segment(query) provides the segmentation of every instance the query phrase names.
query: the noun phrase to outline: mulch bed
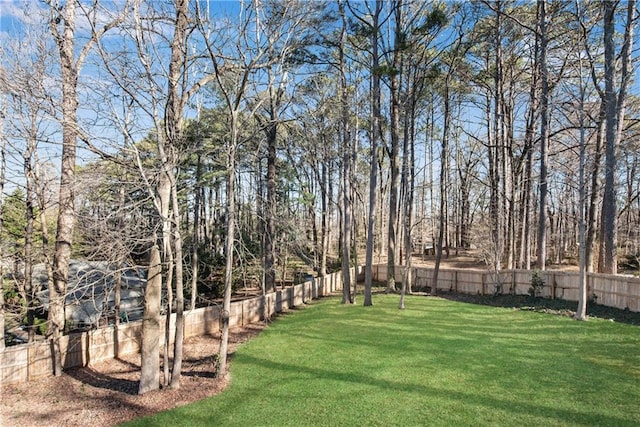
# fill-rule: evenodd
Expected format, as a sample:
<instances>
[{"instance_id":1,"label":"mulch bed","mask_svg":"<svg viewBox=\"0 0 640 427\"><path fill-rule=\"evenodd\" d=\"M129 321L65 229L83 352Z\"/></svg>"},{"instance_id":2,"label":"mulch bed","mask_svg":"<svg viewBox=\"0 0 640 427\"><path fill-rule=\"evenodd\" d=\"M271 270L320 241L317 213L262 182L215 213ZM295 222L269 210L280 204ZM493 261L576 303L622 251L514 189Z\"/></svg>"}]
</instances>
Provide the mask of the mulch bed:
<instances>
[{"instance_id":1,"label":"mulch bed","mask_svg":"<svg viewBox=\"0 0 640 427\"><path fill-rule=\"evenodd\" d=\"M140 355L136 354L117 359L101 362L89 367L69 369L62 376L46 378L35 381L3 387L0 393L0 426L89 426L93 427L112 426L122 422L190 403L220 393L229 383L229 377L215 377L215 361L219 346L219 336L193 337L185 341L183 366L180 388L159 390L141 395L137 394L140 371ZM262 323L234 329L230 332L229 351L231 358L238 346L260 333L265 328Z\"/></svg>"}]
</instances>

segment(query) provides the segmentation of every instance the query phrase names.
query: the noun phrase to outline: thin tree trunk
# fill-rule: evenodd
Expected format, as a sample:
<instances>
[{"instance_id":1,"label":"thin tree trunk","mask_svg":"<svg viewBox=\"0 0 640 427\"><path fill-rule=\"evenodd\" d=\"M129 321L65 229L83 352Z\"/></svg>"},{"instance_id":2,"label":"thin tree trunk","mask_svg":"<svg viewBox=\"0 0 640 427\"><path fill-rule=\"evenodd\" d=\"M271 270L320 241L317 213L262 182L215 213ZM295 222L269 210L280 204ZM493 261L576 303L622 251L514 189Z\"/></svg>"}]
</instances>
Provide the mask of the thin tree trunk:
<instances>
[{"instance_id":1,"label":"thin tree trunk","mask_svg":"<svg viewBox=\"0 0 640 427\"><path fill-rule=\"evenodd\" d=\"M200 222L201 198L202 190L201 185L202 165L200 152L197 156L196 177L196 184L194 204L194 217L192 259L191 297L190 306L190 310L195 310L198 293L198 289L197 285L199 278L199 258L200 232L201 226Z\"/></svg>"},{"instance_id":2,"label":"thin tree trunk","mask_svg":"<svg viewBox=\"0 0 640 427\"><path fill-rule=\"evenodd\" d=\"M183 357L184 327L184 294L183 271L183 247L180 229L179 204L178 206L177 188L175 180L172 185L172 197L174 229L173 230L173 239L175 258L176 310L176 319L172 370L170 387L176 389L180 387L181 372Z\"/></svg>"},{"instance_id":3,"label":"thin tree trunk","mask_svg":"<svg viewBox=\"0 0 640 427\"><path fill-rule=\"evenodd\" d=\"M53 286L53 265L50 258L49 237L49 229L47 221L47 216L46 185L41 178L39 166L40 162L36 151L35 156L35 180L38 186L37 194L38 200L40 227L42 236L41 245L41 258L44 264L46 272L46 288L50 290Z\"/></svg>"},{"instance_id":4,"label":"thin tree trunk","mask_svg":"<svg viewBox=\"0 0 640 427\"><path fill-rule=\"evenodd\" d=\"M327 275L327 258L329 246L328 219L328 176L326 163L328 160L324 154L323 156L323 162L321 166L321 182L320 186L321 190L321 236L320 240L321 252L319 270L320 277L323 277ZM323 147L323 152L325 151L325 147Z\"/></svg>"},{"instance_id":5,"label":"thin tree trunk","mask_svg":"<svg viewBox=\"0 0 640 427\"><path fill-rule=\"evenodd\" d=\"M266 215L266 220L264 242L264 275L265 287L270 290L276 291L275 247L276 231L276 206L277 202L276 193L276 154L277 132L277 126L275 122L275 111L272 106L271 113L271 121L268 125L267 134L267 178L266 176L267 199L265 211Z\"/></svg>"},{"instance_id":6,"label":"thin tree trunk","mask_svg":"<svg viewBox=\"0 0 640 427\"><path fill-rule=\"evenodd\" d=\"M34 342L36 333L35 326L35 294L37 290L34 288L33 273L33 243L35 212L34 201L35 180L34 165L34 158L36 147L35 123L32 124L28 137L28 145L23 155L25 179L25 214L24 245L24 296L26 307L26 311L28 334L28 342Z\"/></svg>"},{"instance_id":7,"label":"thin tree trunk","mask_svg":"<svg viewBox=\"0 0 640 427\"><path fill-rule=\"evenodd\" d=\"M173 305L173 271L174 265L173 250L170 243L171 235L171 225L169 208L171 200L171 187L168 175L166 156L160 156L164 159L163 164L163 170L160 176L157 189L160 202L160 212L162 223L162 249L161 253L165 274L166 304L165 317L165 329L164 333L165 337L163 356L163 385L168 386L170 382L170 366L169 361L170 357L171 321L171 316ZM157 146L160 148L164 145L160 141Z\"/></svg>"},{"instance_id":8,"label":"thin tree trunk","mask_svg":"<svg viewBox=\"0 0 640 427\"><path fill-rule=\"evenodd\" d=\"M405 308L405 295L412 285L412 241L411 237L412 223L411 225L414 188L414 128L413 124L415 120L415 104L412 95L409 111L405 113L403 155L401 185L404 190L403 207L404 244L405 258L403 276L399 306L400 310Z\"/></svg>"},{"instance_id":9,"label":"thin tree trunk","mask_svg":"<svg viewBox=\"0 0 640 427\"><path fill-rule=\"evenodd\" d=\"M441 159L440 182L440 195L439 224L438 237L436 247L436 257L432 280L431 295L437 295L438 280L439 272L442 256L445 227L447 184L449 151L448 146L450 119L449 79L448 75L445 83L443 99L444 104L443 121L444 119L443 129Z\"/></svg>"},{"instance_id":10,"label":"thin tree trunk","mask_svg":"<svg viewBox=\"0 0 640 427\"><path fill-rule=\"evenodd\" d=\"M219 350L217 375L221 376L226 373L230 319L230 309L233 280L234 247L235 239L235 176L236 174L235 157L237 138L237 118L233 118L232 134L233 133L231 145L227 148L227 177L226 188L227 198L226 202L227 230L225 245L226 264L225 267L225 286L224 290L222 314L221 318L222 322L222 336Z\"/></svg>"},{"instance_id":11,"label":"thin tree trunk","mask_svg":"<svg viewBox=\"0 0 640 427\"><path fill-rule=\"evenodd\" d=\"M120 270L122 266L122 264L119 259L116 268L115 286L114 305L114 311L115 337L116 349L118 344L117 337L117 333L120 323L121 290L122 274ZM124 226L124 218L122 214L125 207L125 187L121 186L119 190L118 201L118 211L121 213L118 217L118 227L123 230ZM116 350L116 357L119 357L118 351Z\"/></svg>"},{"instance_id":12,"label":"thin tree trunk","mask_svg":"<svg viewBox=\"0 0 640 427\"><path fill-rule=\"evenodd\" d=\"M586 156L585 101L585 91L582 79L582 61L580 58L580 69L579 73L580 85L580 99L579 122L580 131L579 142L580 147L579 162L579 261L579 282L578 305L575 316L579 320L586 320L587 304L588 300L586 250L586 220L585 216L586 202L586 187L585 178ZM576 0L577 8L580 3Z\"/></svg>"},{"instance_id":13,"label":"thin tree trunk","mask_svg":"<svg viewBox=\"0 0 640 427\"><path fill-rule=\"evenodd\" d=\"M586 261L587 271L591 272L594 271L595 265L594 259L595 239L597 228L598 208L600 193L600 174L602 158L602 152L604 136L604 126L606 111L606 106L603 100L600 105L598 118L596 139L593 156L593 161L591 173L591 178L590 193L587 220L587 231L585 247L586 251L585 257Z\"/></svg>"}]
</instances>

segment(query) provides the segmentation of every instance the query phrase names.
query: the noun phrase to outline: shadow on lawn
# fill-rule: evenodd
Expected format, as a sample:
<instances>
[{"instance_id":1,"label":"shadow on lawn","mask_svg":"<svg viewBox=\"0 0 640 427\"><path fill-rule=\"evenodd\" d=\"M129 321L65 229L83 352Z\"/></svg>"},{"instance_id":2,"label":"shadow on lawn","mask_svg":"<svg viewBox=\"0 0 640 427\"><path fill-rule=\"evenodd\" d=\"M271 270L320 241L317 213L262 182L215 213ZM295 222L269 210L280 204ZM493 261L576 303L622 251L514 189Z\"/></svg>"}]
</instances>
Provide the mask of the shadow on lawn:
<instances>
[{"instance_id":1,"label":"shadow on lawn","mask_svg":"<svg viewBox=\"0 0 640 427\"><path fill-rule=\"evenodd\" d=\"M499 295L495 296L448 293L440 292L438 296L445 299L467 303L499 307L511 308L573 317L577 309L577 302L567 301L558 299L536 298L526 295ZM640 313L630 311L601 305L590 302L587 305L587 313L589 317L607 319L617 322L640 326Z\"/></svg>"},{"instance_id":2,"label":"shadow on lawn","mask_svg":"<svg viewBox=\"0 0 640 427\"><path fill-rule=\"evenodd\" d=\"M602 414L588 413L566 409L537 405L519 400L515 401L511 400L507 397L501 399L486 395L482 395L449 389L445 390L418 383L408 384L368 376L351 372L340 372L318 367L305 367L304 372L324 381L330 380L334 381L361 384L387 390L391 393L396 392L408 392L413 393L417 396L430 396L443 395L450 400L463 402L467 404L487 407L506 412L526 413L538 417L553 418L559 425L569 421L580 424L589 425L627 425L629 420ZM300 366L266 359L245 354L241 355L242 363L252 364L264 368L292 373L300 373Z\"/></svg>"}]
</instances>

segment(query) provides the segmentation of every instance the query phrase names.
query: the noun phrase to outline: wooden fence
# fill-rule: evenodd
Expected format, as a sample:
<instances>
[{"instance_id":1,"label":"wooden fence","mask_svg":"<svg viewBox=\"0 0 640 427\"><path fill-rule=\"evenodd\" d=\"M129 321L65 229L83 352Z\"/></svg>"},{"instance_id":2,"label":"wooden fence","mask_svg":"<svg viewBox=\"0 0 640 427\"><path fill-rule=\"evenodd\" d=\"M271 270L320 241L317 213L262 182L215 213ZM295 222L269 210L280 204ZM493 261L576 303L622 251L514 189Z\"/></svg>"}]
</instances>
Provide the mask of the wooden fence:
<instances>
[{"instance_id":1,"label":"wooden fence","mask_svg":"<svg viewBox=\"0 0 640 427\"><path fill-rule=\"evenodd\" d=\"M122 324L117 329L112 325L85 332L66 335L61 340L63 364L65 369L83 366L125 355L139 353L142 333L142 320ZM266 303L269 316L303 304L313 299L323 297L342 289L342 273L338 272L262 296L232 302L230 310L230 327L242 326L262 320ZM51 376L53 367L50 341L38 341L33 343L7 347L0 354L0 386ZM216 305L185 312L185 338L213 334L220 330L220 309ZM164 319L161 323L161 346L164 342ZM175 313L170 324L175 328Z\"/></svg>"},{"instance_id":2,"label":"wooden fence","mask_svg":"<svg viewBox=\"0 0 640 427\"><path fill-rule=\"evenodd\" d=\"M440 269L438 277L437 290L473 294L489 295L496 294L511 294L527 295L531 286L532 271L526 270L503 270L498 273L481 270L459 269ZM589 273L587 277L588 295L590 299L594 299L598 304L636 312L640 312L640 278L616 275ZM540 296L577 302L579 293L579 274L575 272L563 272L548 270L539 272L540 277L545 282ZM433 278L433 268L412 268L415 287L431 287ZM387 265L377 265L373 267L374 280L383 281L387 280ZM396 277L398 282L402 281L403 266L396 266Z\"/></svg>"},{"instance_id":3,"label":"wooden fence","mask_svg":"<svg viewBox=\"0 0 640 427\"><path fill-rule=\"evenodd\" d=\"M86 332L70 334L62 338L63 362L65 368L78 367L124 355L138 353L140 349L142 321L121 324L118 328L110 326ZM342 272L333 274L261 296L232 302L230 312L230 326L239 326L257 322L262 319L265 303L270 316L296 306L300 306L310 300L326 296L342 288ZM532 271L520 270L505 270L498 274L482 270L456 269L440 269L437 286L438 291L447 291L471 294L491 295L496 293L507 294L528 294L531 283ZM48 340L33 343L7 347L0 354L0 385L24 382L52 375L51 345ZM587 295L603 305L640 312L640 278L612 275L588 274L587 279L589 290ZM544 285L541 296L576 301L578 297L578 274L572 272L540 271ZM211 334L219 332L219 307L213 306L185 312L185 338ZM413 268L414 286L419 287L432 287L433 268ZM387 265L374 265L373 270L373 280L384 281L387 277ZM403 266L398 266L396 277L401 281ZM164 330L160 341L164 343ZM175 326L175 318L170 324Z\"/></svg>"}]
</instances>

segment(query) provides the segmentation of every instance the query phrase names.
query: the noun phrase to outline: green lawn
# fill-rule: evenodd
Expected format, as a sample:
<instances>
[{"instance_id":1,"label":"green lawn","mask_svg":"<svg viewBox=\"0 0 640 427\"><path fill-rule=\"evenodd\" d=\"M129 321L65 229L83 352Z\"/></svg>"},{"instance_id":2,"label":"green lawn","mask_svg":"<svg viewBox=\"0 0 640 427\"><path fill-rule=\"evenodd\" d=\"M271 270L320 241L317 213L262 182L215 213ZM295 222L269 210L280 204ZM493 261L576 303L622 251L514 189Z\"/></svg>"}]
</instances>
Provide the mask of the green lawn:
<instances>
[{"instance_id":1,"label":"green lawn","mask_svg":"<svg viewBox=\"0 0 640 427\"><path fill-rule=\"evenodd\" d=\"M223 394L194 404L137 421L131 425L240 426L388 426L392 425L411 426L437 425L442 426L530 426L534 425L561 426L581 425L610 426L640 425L640 331L638 327L598 319L582 322L559 316L469 304L421 296L408 296L406 311L397 310L398 296L374 295L374 307L344 306L335 298L325 300L279 318L260 335L237 351L231 366L232 384Z\"/></svg>"}]
</instances>

